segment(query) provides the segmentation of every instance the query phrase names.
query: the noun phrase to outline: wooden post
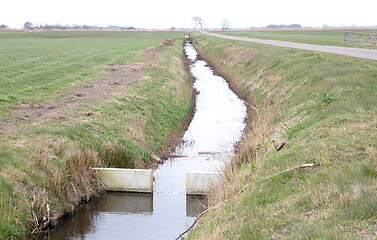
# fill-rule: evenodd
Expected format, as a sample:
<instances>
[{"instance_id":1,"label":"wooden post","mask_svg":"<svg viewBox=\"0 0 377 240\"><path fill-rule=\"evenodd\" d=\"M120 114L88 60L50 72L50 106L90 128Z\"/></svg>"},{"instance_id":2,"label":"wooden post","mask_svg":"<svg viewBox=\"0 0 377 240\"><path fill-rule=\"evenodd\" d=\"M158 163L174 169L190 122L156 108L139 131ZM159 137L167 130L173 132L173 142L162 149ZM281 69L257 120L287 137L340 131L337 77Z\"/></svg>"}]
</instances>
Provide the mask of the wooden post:
<instances>
[{"instance_id":1,"label":"wooden post","mask_svg":"<svg viewBox=\"0 0 377 240\"><path fill-rule=\"evenodd\" d=\"M360 46L361 38L361 34L359 34L359 39L357 43L358 43L358 46Z\"/></svg>"}]
</instances>

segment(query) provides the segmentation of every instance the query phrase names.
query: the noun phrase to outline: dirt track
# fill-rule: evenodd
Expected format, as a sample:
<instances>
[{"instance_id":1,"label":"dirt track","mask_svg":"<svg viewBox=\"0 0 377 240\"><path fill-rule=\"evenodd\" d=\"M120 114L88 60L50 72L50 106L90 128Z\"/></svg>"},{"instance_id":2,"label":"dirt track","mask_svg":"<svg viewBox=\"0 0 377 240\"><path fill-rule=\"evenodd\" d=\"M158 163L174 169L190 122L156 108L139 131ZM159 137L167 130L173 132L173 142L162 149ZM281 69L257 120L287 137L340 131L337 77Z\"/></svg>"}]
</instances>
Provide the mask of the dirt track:
<instances>
[{"instance_id":1,"label":"dirt track","mask_svg":"<svg viewBox=\"0 0 377 240\"><path fill-rule=\"evenodd\" d=\"M136 81L142 77L146 68L151 66L158 53L164 49L162 48L152 48L145 51L142 62L126 63L112 64L108 65L107 73L99 78L93 80L87 84L74 85L71 91L72 92L58 93L60 96L65 98L65 100L59 101L48 101L44 103L34 104L21 104L19 109L14 110L7 114L4 120L0 121L0 134L10 133L18 129L23 125L28 124L37 125L49 119L58 119L68 121L75 121L76 118L81 115L88 115L98 114L90 111L86 112L77 112L75 108L80 104L87 102L93 103L103 101L107 99L107 95L115 95L120 94L115 90L119 87L124 87ZM68 117L68 112L72 116Z\"/></svg>"},{"instance_id":2,"label":"dirt track","mask_svg":"<svg viewBox=\"0 0 377 240\"><path fill-rule=\"evenodd\" d=\"M245 41L282 47L294 48L299 49L312 51L323 52L341 55L353 57L373 60L377 60L377 50L357 48L342 47L330 46L318 45L299 43L290 42L274 40L268 40L248 38L242 37L228 36L217 34L205 32L204 31L200 33L208 35L232 40Z\"/></svg>"}]
</instances>

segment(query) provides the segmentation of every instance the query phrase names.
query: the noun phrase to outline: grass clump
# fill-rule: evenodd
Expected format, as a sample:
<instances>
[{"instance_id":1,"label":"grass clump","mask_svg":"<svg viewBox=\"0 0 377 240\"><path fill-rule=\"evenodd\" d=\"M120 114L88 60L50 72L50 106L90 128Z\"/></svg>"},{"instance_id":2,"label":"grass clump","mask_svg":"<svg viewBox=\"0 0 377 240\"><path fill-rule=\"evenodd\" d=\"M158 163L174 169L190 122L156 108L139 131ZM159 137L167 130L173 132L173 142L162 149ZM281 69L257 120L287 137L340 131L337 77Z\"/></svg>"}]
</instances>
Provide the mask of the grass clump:
<instances>
[{"instance_id":1,"label":"grass clump","mask_svg":"<svg viewBox=\"0 0 377 240\"><path fill-rule=\"evenodd\" d=\"M336 100L335 98L330 96L325 92L326 93L321 94L317 93L317 96L320 100L319 107L323 109L324 108L328 106L329 104L335 100Z\"/></svg>"},{"instance_id":2,"label":"grass clump","mask_svg":"<svg viewBox=\"0 0 377 240\"><path fill-rule=\"evenodd\" d=\"M226 170L225 178L211 198L213 204L228 200L223 208L211 211L200 221L197 227L190 235L189 239L319 239L371 239L376 237L376 204L377 176L375 175L377 150L377 110L376 87L377 65L372 61L340 56L226 40L196 34L194 41L199 51L219 69L223 69L236 88L245 90L250 98L253 108L252 121L233 162ZM301 169L294 166L313 163L314 167ZM286 145L279 151L274 150L284 141Z\"/></svg>"}]
</instances>

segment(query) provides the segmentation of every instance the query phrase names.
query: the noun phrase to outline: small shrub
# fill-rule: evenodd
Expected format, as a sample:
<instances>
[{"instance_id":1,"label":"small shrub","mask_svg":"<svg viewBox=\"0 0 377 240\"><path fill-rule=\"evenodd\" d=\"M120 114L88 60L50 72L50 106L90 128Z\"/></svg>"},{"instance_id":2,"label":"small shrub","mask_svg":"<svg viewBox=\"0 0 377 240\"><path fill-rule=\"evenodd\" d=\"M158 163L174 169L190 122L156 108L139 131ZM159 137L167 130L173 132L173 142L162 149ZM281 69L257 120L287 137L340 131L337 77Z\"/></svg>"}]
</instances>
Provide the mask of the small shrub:
<instances>
[{"instance_id":1,"label":"small shrub","mask_svg":"<svg viewBox=\"0 0 377 240\"><path fill-rule=\"evenodd\" d=\"M10 95L11 96L1 97L0 98L0 102L11 102L16 100L17 99L16 96Z\"/></svg>"},{"instance_id":2,"label":"small shrub","mask_svg":"<svg viewBox=\"0 0 377 240\"><path fill-rule=\"evenodd\" d=\"M325 92L322 94L317 93L317 96L320 100L319 107L322 109L326 107L332 102L336 100L335 98L329 95Z\"/></svg>"},{"instance_id":3,"label":"small shrub","mask_svg":"<svg viewBox=\"0 0 377 240\"><path fill-rule=\"evenodd\" d=\"M361 98L365 98L365 94L364 89L360 88L357 84L356 86L356 89L357 95L359 99Z\"/></svg>"},{"instance_id":4,"label":"small shrub","mask_svg":"<svg viewBox=\"0 0 377 240\"><path fill-rule=\"evenodd\" d=\"M22 92L32 92L32 90L33 90L31 86L28 87L23 89Z\"/></svg>"},{"instance_id":5,"label":"small shrub","mask_svg":"<svg viewBox=\"0 0 377 240\"><path fill-rule=\"evenodd\" d=\"M87 122L83 122L82 124L84 127L84 128L88 129L92 129L92 125L91 124Z\"/></svg>"}]
</instances>

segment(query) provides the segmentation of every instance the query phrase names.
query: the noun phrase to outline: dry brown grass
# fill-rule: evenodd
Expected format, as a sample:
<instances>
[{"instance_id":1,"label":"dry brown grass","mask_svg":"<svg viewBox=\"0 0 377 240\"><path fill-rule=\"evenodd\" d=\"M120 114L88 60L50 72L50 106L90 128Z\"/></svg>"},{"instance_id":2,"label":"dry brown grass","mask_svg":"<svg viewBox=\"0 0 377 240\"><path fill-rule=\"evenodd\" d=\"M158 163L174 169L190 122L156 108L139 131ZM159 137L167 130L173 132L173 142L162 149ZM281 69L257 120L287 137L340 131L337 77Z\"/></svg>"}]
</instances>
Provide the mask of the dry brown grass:
<instances>
[{"instance_id":1,"label":"dry brown grass","mask_svg":"<svg viewBox=\"0 0 377 240\"><path fill-rule=\"evenodd\" d=\"M35 161L39 168L43 169L43 173L48 181L44 188L41 186L36 186L32 191L33 197L28 199L28 203L31 207L31 219L28 221L33 223L33 233L49 225L50 221L54 221L66 212L72 211L77 204L82 201L88 201L94 195L104 190L100 177L92 168L102 165L98 157L93 151L87 150L66 149L60 148L61 153L67 156L62 164L57 164L53 162L54 160L48 157L51 155L46 147L40 145L35 152ZM65 203L57 206L57 202Z\"/></svg>"},{"instance_id":2,"label":"dry brown grass","mask_svg":"<svg viewBox=\"0 0 377 240\"><path fill-rule=\"evenodd\" d=\"M257 167L259 171L263 171L264 165L263 158L259 159L258 155L262 154L262 150L259 146L266 145L266 141L274 131L272 124L273 119L276 117L277 113L272 104L272 101L267 100L263 107L261 106L256 107L253 113L251 122L248 126L247 133L239 145L238 152L236 156L227 164L222 171L223 175L221 182L216 186L214 188L209 196L209 205L215 205L225 200L229 199L229 197L234 196L234 193L238 192L248 183L249 183L253 173L248 170L243 171L243 168L252 164ZM273 144L268 144L269 148L273 147Z\"/></svg>"}]
</instances>

